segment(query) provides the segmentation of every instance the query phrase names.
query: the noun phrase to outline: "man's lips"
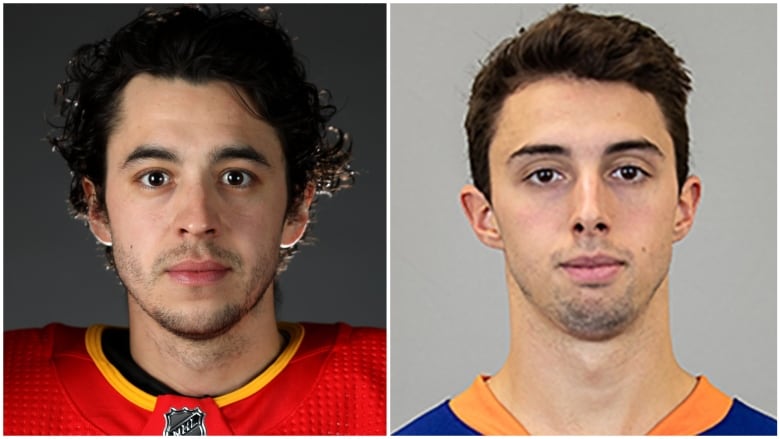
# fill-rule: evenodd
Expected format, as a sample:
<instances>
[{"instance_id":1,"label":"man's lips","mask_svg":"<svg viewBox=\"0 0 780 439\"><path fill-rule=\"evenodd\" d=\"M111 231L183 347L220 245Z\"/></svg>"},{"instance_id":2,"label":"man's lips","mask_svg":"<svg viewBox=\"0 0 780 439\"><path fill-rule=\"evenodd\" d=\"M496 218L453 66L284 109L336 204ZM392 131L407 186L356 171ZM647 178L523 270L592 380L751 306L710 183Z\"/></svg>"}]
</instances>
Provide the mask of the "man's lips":
<instances>
[{"instance_id":1,"label":"man's lips","mask_svg":"<svg viewBox=\"0 0 780 439\"><path fill-rule=\"evenodd\" d=\"M226 276L231 269L215 261L184 261L166 269L166 273L177 282L188 285L204 285L216 282L220 280Z\"/></svg>"},{"instance_id":2,"label":"man's lips","mask_svg":"<svg viewBox=\"0 0 780 439\"><path fill-rule=\"evenodd\" d=\"M575 283L588 284L606 284L611 282L619 273L625 264L624 261L605 255L595 255L593 256L581 256L566 261L560 264L561 267Z\"/></svg>"}]
</instances>

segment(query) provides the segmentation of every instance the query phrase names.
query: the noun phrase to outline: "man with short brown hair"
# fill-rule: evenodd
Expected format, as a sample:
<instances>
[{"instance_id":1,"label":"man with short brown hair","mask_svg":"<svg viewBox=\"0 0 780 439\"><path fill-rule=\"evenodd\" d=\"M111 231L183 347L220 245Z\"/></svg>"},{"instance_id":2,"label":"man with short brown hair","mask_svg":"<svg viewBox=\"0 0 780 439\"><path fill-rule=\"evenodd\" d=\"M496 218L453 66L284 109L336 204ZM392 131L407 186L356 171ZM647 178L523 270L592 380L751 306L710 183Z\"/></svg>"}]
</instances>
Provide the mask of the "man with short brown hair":
<instances>
[{"instance_id":1,"label":"man with short brown hair","mask_svg":"<svg viewBox=\"0 0 780 439\"><path fill-rule=\"evenodd\" d=\"M669 322L669 270L673 244L683 239L693 226L701 192L701 180L688 174L688 130L685 111L691 81L680 57L650 28L621 16L600 16L565 7L515 37L505 40L491 53L473 84L466 121L473 183L460 191L461 205L477 238L485 245L503 251L510 306L510 353L502 368L494 376L479 376L468 390L426 412L396 433L401 435L648 434L679 435L710 434L776 434L776 421L719 391L703 376L692 376L677 363L672 350Z\"/></svg>"}]
</instances>

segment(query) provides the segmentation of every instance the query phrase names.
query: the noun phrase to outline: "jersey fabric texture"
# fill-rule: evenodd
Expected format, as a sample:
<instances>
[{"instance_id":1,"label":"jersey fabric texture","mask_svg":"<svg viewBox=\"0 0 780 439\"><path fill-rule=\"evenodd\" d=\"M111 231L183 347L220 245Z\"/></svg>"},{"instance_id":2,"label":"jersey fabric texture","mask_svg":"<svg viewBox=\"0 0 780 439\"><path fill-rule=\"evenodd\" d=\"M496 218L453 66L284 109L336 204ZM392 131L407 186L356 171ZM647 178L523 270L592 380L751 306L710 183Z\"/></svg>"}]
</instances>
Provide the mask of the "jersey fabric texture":
<instances>
[{"instance_id":1,"label":"jersey fabric texture","mask_svg":"<svg viewBox=\"0 0 780 439\"><path fill-rule=\"evenodd\" d=\"M133 385L106 359L101 343L101 335L105 327L76 328L52 323L41 329L6 331L4 341L4 434L9 435L278 435L386 435L386 369L385 330L369 328L354 328L344 324L298 324L280 323L278 328L288 334L289 342L277 359L263 372L241 388L221 396L197 398L173 395L152 396Z\"/></svg>"},{"instance_id":2,"label":"jersey fabric texture","mask_svg":"<svg viewBox=\"0 0 780 439\"><path fill-rule=\"evenodd\" d=\"M716 388L704 377L699 377L693 392L677 407L647 434L652 435L777 435L777 424L776 420L749 407L740 401L729 397ZM394 435L422 435L426 436L445 435L529 435L526 430L501 404L492 393L486 383L488 376L479 376L467 390L451 400L445 401L412 421L394 433Z\"/></svg>"}]
</instances>

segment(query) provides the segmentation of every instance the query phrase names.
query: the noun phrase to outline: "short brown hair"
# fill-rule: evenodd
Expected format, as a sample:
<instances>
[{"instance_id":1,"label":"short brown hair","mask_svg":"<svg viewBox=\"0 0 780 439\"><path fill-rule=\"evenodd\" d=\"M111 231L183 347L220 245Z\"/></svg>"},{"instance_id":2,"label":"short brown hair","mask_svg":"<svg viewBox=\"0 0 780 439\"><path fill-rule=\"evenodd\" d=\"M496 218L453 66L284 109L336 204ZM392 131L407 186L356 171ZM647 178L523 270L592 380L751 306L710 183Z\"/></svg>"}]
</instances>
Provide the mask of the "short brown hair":
<instances>
[{"instance_id":1,"label":"short brown hair","mask_svg":"<svg viewBox=\"0 0 780 439\"><path fill-rule=\"evenodd\" d=\"M519 88L537 80L556 75L566 75L576 78L629 83L639 90L653 95L661 110L674 145L678 186L680 190L688 176L689 136L686 115L687 98L691 88L691 79L683 61L667 43L650 28L622 16L604 16L581 12L574 6L566 6L531 26L528 30L520 29L518 35L504 40L491 52L473 83L465 125L467 131L471 172L475 186L490 200L490 179L488 163L488 150L494 136L496 120L506 98Z\"/></svg>"}]
</instances>

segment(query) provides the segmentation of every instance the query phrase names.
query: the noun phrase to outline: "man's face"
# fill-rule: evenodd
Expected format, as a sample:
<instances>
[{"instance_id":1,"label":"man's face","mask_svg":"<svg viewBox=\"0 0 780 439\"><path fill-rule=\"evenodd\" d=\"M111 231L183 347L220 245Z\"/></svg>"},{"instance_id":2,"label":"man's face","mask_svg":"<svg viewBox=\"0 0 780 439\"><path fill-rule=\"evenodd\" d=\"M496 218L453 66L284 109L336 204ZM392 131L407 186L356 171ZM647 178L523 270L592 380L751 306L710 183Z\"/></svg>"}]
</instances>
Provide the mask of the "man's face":
<instances>
[{"instance_id":1,"label":"man's face","mask_svg":"<svg viewBox=\"0 0 780 439\"><path fill-rule=\"evenodd\" d=\"M624 331L642 312L658 288L666 282L674 242L682 238L689 230L698 200L700 185L697 178L691 177L678 197L673 144L655 98L624 83L598 82L557 77L544 79L527 85L507 98L497 120L496 132L489 151L492 203L488 204L477 190L467 186L462 193L462 201L477 233L484 243L504 250L511 291L519 291L533 308L570 334L583 339L605 339Z\"/></svg>"},{"instance_id":2,"label":"man's face","mask_svg":"<svg viewBox=\"0 0 780 439\"><path fill-rule=\"evenodd\" d=\"M117 271L131 298L130 321L155 322L173 333L194 339L211 337L224 333L256 307L272 283L278 263L280 245L293 243L302 233L307 222L306 201L297 216L285 217L287 194L284 157L280 141L272 127L249 112L231 86L221 81L195 85L179 79L173 80L140 75L131 80L123 91L117 125L110 135L107 148L106 205L107 218L91 207L89 224L99 240L112 243ZM95 192L90 183L85 183L87 194Z\"/></svg>"}]
</instances>

